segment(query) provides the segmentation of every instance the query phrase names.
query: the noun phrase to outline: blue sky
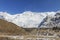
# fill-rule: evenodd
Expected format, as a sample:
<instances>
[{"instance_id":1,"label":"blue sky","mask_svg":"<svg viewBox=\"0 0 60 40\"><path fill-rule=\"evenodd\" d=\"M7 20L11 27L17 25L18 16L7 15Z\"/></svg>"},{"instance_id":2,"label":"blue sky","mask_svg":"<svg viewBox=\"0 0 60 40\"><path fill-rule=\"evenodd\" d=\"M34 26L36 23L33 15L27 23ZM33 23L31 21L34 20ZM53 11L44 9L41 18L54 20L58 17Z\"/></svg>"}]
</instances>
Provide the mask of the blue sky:
<instances>
[{"instance_id":1,"label":"blue sky","mask_svg":"<svg viewBox=\"0 0 60 40\"><path fill-rule=\"evenodd\" d=\"M0 0L0 11L4 11L8 12L12 14L19 13L23 13L21 12L28 11L37 12L41 12L54 11L60 10L60 0Z\"/></svg>"}]
</instances>

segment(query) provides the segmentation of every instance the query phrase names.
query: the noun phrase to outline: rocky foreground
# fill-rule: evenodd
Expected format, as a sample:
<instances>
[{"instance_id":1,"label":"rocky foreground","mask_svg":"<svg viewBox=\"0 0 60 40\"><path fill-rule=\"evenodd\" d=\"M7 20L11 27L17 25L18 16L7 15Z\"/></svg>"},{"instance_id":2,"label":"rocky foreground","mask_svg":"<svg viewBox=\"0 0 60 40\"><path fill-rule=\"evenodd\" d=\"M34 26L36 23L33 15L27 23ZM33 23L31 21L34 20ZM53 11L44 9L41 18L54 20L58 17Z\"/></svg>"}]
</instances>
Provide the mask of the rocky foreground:
<instances>
[{"instance_id":1,"label":"rocky foreground","mask_svg":"<svg viewBox=\"0 0 60 40\"><path fill-rule=\"evenodd\" d=\"M5 40L3 39L8 40L60 40L60 30L56 29L38 29L41 31L36 31L38 32L34 34L34 32L33 32L28 35L29 34L25 35L10 35L4 34L0 34L0 40Z\"/></svg>"}]
</instances>

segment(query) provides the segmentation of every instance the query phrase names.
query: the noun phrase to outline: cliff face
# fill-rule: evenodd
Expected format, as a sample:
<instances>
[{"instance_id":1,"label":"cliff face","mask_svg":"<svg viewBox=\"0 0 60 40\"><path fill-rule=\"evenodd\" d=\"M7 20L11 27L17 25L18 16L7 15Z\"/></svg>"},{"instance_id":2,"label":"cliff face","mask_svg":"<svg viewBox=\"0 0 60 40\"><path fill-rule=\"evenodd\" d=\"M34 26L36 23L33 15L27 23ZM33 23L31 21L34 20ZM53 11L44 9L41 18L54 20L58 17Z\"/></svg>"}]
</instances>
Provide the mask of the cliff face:
<instances>
[{"instance_id":1,"label":"cliff face","mask_svg":"<svg viewBox=\"0 0 60 40\"><path fill-rule=\"evenodd\" d=\"M53 16L47 16L44 22L44 23L40 26L44 28L48 28L59 27L60 29L60 13L57 13Z\"/></svg>"}]
</instances>

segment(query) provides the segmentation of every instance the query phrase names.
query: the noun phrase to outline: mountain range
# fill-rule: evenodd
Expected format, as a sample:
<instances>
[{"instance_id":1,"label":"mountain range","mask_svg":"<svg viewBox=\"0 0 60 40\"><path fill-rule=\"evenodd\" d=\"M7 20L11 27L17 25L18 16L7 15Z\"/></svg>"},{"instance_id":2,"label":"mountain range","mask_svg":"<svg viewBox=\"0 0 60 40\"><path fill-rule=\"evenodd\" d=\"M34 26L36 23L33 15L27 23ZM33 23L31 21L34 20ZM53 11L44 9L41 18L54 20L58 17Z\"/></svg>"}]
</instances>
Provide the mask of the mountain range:
<instances>
[{"instance_id":1,"label":"mountain range","mask_svg":"<svg viewBox=\"0 0 60 40\"><path fill-rule=\"evenodd\" d=\"M60 13L58 12L36 12L26 11L26 12L15 14L13 14L13 15L6 12L0 12L0 19L2 19L15 24L20 27L27 28L39 28L37 27L45 28L49 28L53 27L57 25L59 26L60 22L59 24L60 20L59 17L60 19Z\"/></svg>"}]
</instances>

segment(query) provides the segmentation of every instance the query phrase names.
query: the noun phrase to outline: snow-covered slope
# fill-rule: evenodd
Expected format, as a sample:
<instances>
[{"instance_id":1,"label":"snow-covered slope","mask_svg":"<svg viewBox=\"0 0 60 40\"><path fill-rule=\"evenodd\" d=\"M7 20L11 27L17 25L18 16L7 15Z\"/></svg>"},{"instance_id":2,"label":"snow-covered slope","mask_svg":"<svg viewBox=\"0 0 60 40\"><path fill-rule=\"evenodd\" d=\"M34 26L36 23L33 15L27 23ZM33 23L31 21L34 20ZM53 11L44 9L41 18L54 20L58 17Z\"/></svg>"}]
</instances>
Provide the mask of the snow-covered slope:
<instances>
[{"instance_id":1,"label":"snow-covered slope","mask_svg":"<svg viewBox=\"0 0 60 40\"><path fill-rule=\"evenodd\" d=\"M21 13L12 15L6 12L0 12L0 19L3 19L9 21L7 22L11 22L19 26L26 28L37 28L40 23L41 23L44 18L46 18L46 16L51 16L51 17L55 15L57 13L55 12L35 12L28 11Z\"/></svg>"},{"instance_id":2,"label":"snow-covered slope","mask_svg":"<svg viewBox=\"0 0 60 40\"><path fill-rule=\"evenodd\" d=\"M53 16L46 16L45 20L42 20L45 22L43 23L42 24L40 27L45 28L51 28L56 27L60 27L60 12L58 12Z\"/></svg>"}]
</instances>

